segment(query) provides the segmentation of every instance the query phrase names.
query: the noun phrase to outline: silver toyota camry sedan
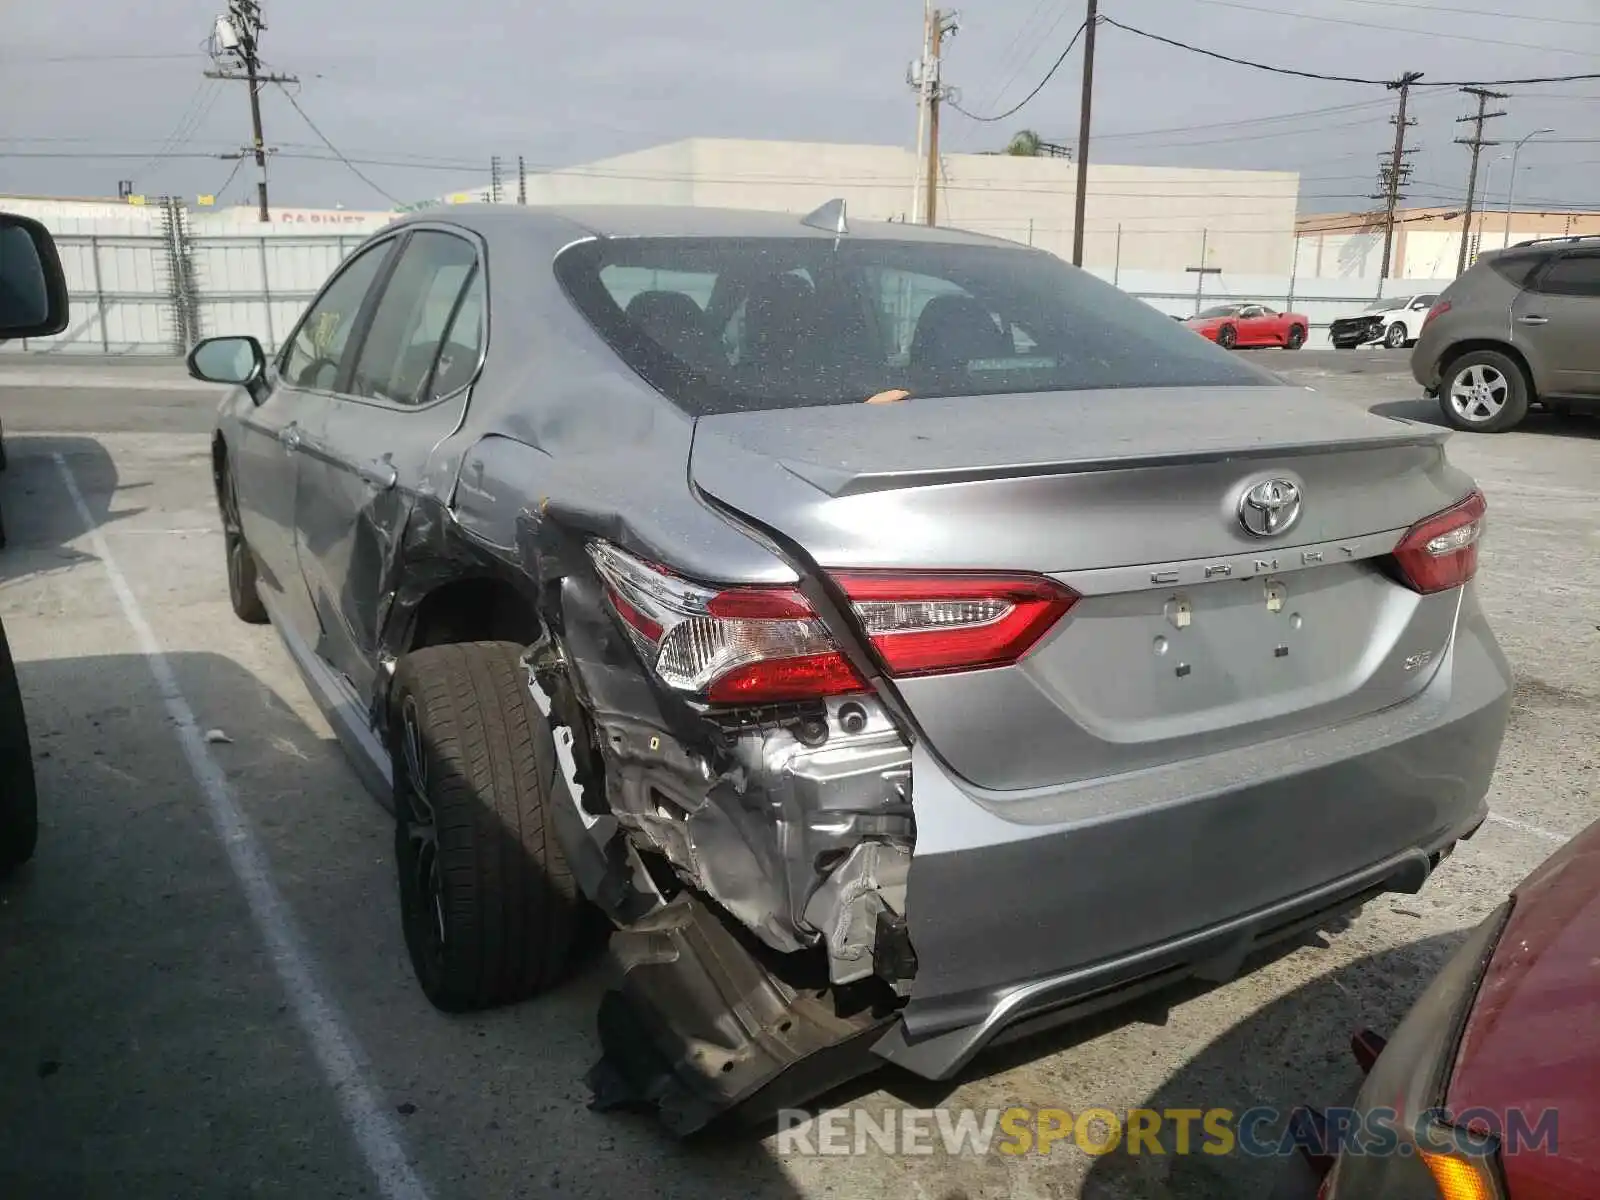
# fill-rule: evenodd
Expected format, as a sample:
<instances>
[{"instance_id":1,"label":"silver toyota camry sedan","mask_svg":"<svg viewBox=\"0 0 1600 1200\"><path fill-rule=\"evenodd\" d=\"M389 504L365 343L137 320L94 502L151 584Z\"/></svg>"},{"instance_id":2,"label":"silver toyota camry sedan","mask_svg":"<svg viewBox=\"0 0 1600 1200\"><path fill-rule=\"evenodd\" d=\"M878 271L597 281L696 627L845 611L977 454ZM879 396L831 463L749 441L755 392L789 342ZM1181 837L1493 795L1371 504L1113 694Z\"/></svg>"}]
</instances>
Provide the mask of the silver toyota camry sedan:
<instances>
[{"instance_id":1,"label":"silver toyota camry sedan","mask_svg":"<svg viewBox=\"0 0 1600 1200\"><path fill-rule=\"evenodd\" d=\"M1472 479L1448 460L1445 431L1373 415L1273 377L1051 254L967 233L854 220L837 201L808 216L698 209L459 207L403 218L355 250L271 356L251 337L214 337L190 355L196 376L237 385L220 406L213 460L235 611L274 624L371 788L393 809L399 908L419 985L442 1010L516 1002L560 981L596 912L609 922L613 978L597 1015L603 1054L589 1078L598 1106L647 1103L683 1132L732 1110L802 1100L885 1059L933 1079L950 1076L986 1046L1192 976L1225 981L1256 947L1301 935L1378 893L1420 889L1442 856L1483 822L1512 682L1473 590L1487 505Z\"/></svg>"}]
</instances>

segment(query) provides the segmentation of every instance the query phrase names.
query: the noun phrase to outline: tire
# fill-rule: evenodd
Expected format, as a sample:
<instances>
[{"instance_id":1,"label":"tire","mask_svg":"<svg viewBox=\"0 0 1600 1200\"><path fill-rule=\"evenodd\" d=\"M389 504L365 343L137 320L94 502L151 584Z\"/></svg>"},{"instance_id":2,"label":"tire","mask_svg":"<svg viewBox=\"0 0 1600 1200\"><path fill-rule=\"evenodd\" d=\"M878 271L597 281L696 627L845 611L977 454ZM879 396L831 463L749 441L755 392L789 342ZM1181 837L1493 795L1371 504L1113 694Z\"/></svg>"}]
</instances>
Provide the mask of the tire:
<instances>
[{"instance_id":1,"label":"tire","mask_svg":"<svg viewBox=\"0 0 1600 1200\"><path fill-rule=\"evenodd\" d=\"M1441 409L1448 423L1458 430L1487 433L1503 432L1520 424L1528 413L1531 387L1520 366L1506 355L1495 350L1473 350L1451 361L1442 373L1439 395Z\"/></svg>"},{"instance_id":2,"label":"tire","mask_svg":"<svg viewBox=\"0 0 1600 1200\"><path fill-rule=\"evenodd\" d=\"M37 795L26 720L14 665L4 630L0 625L0 875L7 874L32 857L37 843Z\"/></svg>"},{"instance_id":3,"label":"tire","mask_svg":"<svg viewBox=\"0 0 1600 1200\"><path fill-rule=\"evenodd\" d=\"M240 522L236 486L230 469L224 466L219 498L223 530L230 604L235 615L248 624L268 624L269 617L258 591L258 569Z\"/></svg>"},{"instance_id":4,"label":"tire","mask_svg":"<svg viewBox=\"0 0 1600 1200\"><path fill-rule=\"evenodd\" d=\"M1401 349L1407 344L1407 329L1401 322L1394 322L1387 327L1384 338L1384 346L1389 349Z\"/></svg>"},{"instance_id":5,"label":"tire","mask_svg":"<svg viewBox=\"0 0 1600 1200\"><path fill-rule=\"evenodd\" d=\"M1285 345L1287 350L1299 350L1305 344L1306 332L1304 328L1298 325L1292 325L1288 333Z\"/></svg>"},{"instance_id":6,"label":"tire","mask_svg":"<svg viewBox=\"0 0 1600 1200\"><path fill-rule=\"evenodd\" d=\"M1237 336L1236 329L1232 326L1223 326L1218 332L1216 341L1218 345L1225 349L1233 349L1237 342Z\"/></svg>"},{"instance_id":7,"label":"tire","mask_svg":"<svg viewBox=\"0 0 1600 1200\"><path fill-rule=\"evenodd\" d=\"M1299 1150L1286 1157L1279 1159L1273 1181L1273 1188L1266 1200L1316 1200L1323 1178Z\"/></svg>"},{"instance_id":8,"label":"tire","mask_svg":"<svg viewBox=\"0 0 1600 1200\"><path fill-rule=\"evenodd\" d=\"M483 642L431 646L405 656L396 670L390 743L396 820L395 845L403 931L415 975L425 995L439 1009L449 1012L473 1011L523 1000L557 983L568 966L583 903L546 811L558 765L548 726L529 695L517 644Z\"/></svg>"}]
</instances>

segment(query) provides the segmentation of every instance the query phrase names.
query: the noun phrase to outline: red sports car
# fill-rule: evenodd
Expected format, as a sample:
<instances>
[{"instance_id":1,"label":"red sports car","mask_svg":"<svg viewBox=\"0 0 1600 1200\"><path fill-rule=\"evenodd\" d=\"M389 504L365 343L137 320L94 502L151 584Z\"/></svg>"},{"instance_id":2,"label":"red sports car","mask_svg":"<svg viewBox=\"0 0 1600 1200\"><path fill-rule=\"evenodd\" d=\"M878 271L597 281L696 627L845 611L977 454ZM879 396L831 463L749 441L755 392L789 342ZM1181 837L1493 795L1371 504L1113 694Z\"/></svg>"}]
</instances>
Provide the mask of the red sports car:
<instances>
[{"instance_id":1,"label":"red sports car","mask_svg":"<svg viewBox=\"0 0 1600 1200\"><path fill-rule=\"evenodd\" d=\"M1600 828L1598 821L1531 873L1502 905L1467 938L1388 1041L1364 1030L1351 1043L1368 1076L1352 1110L1298 1109L1290 1122L1304 1155L1293 1160L1302 1183L1282 1186L1277 1195L1336 1200L1592 1200L1600 1195L1600 929Z\"/></svg>"},{"instance_id":2,"label":"red sports car","mask_svg":"<svg viewBox=\"0 0 1600 1200\"><path fill-rule=\"evenodd\" d=\"M1229 303L1206 308L1184 322L1187 327L1225 348L1244 347L1284 347L1291 350L1298 349L1305 343L1310 325L1307 316L1297 313L1281 313L1262 303Z\"/></svg>"}]
</instances>

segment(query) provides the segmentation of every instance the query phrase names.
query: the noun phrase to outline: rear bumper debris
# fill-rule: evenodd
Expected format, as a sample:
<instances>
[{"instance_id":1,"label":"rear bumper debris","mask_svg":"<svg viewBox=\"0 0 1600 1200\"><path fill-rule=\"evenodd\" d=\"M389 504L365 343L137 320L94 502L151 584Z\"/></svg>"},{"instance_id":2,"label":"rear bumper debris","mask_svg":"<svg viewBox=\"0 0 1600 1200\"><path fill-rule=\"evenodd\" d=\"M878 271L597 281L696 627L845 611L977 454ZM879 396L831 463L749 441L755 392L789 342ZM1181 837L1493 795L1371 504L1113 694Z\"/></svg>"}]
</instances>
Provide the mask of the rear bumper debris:
<instances>
[{"instance_id":1,"label":"rear bumper debris","mask_svg":"<svg viewBox=\"0 0 1600 1200\"><path fill-rule=\"evenodd\" d=\"M869 1045L893 1019L892 1010L850 1006L839 989L783 982L762 964L760 952L699 899L686 892L649 918L613 936L610 950L616 978L602 1001L598 1022L603 1058L588 1075L595 1110L653 1108L668 1129L681 1136L699 1131L718 1117L738 1107L741 1120L752 1121L806 1101L876 1067Z\"/></svg>"}]
</instances>

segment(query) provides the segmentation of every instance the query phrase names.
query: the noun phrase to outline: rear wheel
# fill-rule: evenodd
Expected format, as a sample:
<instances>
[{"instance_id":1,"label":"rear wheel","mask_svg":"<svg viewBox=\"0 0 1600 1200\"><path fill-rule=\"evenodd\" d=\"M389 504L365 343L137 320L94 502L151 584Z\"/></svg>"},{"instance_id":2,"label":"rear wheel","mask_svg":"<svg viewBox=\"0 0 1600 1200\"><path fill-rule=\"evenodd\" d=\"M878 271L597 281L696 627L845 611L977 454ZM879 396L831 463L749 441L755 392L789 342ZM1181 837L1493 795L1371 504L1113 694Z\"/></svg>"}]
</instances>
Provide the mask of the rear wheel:
<instances>
[{"instance_id":1,"label":"rear wheel","mask_svg":"<svg viewBox=\"0 0 1600 1200\"><path fill-rule=\"evenodd\" d=\"M241 526L236 486L231 471L224 467L219 497L224 539L230 602L232 609L241 620L253 624L266 624L269 618L258 591L257 566Z\"/></svg>"},{"instance_id":2,"label":"rear wheel","mask_svg":"<svg viewBox=\"0 0 1600 1200\"><path fill-rule=\"evenodd\" d=\"M1387 348L1392 349L1403 348L1407 342L1407 330L1401 322L1394 322L1388 326L1385 334L1384 343Z\"/></svg>"},{"instance_id":3,"label":"rear wheel","mask_svg":"<svg viewBox=\"0 0 1600 1200\"><path fill-rule=\"evenodd\" d=\"M4 628L0 625L0 873L7 873L32 857L37 843L37 798L28 733L19 686Z\"/></svg>"},{"instance_id":4,"label":"rear wheel","mask_svg":"<svg viewBox=\"0 0 1600 1200\"><path fill-rule=\"evenodd\" d=\"M1298 350L1304 345L1306 338L1306 332L1303 327L1296 325L1289 329L1286 341L1286 348L1290 350Z\"/></svg>"},{"instance_id":5,"label":"rear wheel","mask_svg":"<svg viewBox=\"0 0 1600 1200\"><path fill-rule=\"evenodd\" d=\"M444 1011L470 1011L522 1000L558 982L567 965L582 901L545 810L556 778L556 758L549 728L530 697L516 644L482 642L432 646L406 655L397 668L390 744L394 783L396 856L404 935L415 974L428 1000Z\"/></svg>"},{"instance_id":6,"label":"rear wheel","mask_svg":"<svg viewBox=\"0 0 1600 1200\"><path fill-rule=\"evenodd\" d=\"M1236 329L1232 326L1224 326L1217 332L1217 344L1225 349L1231 349L1235 347L1237 340Z\"/></svg>"},{"instance_id":7,"label":"rear wheel","mask_svg":"<svg viewBox=\"0 0 1600 1200\"><path fill-rule=\"evenodd\" d=\"M1456 359L1445 370L1439 393L1441 408L1447 421L1457 429L1479 432L1501 432L1519 425L1528 412L1530 387L1520 367L1506 355L1493 350L1474 350Z\"/></svg>"}]
</instances>

